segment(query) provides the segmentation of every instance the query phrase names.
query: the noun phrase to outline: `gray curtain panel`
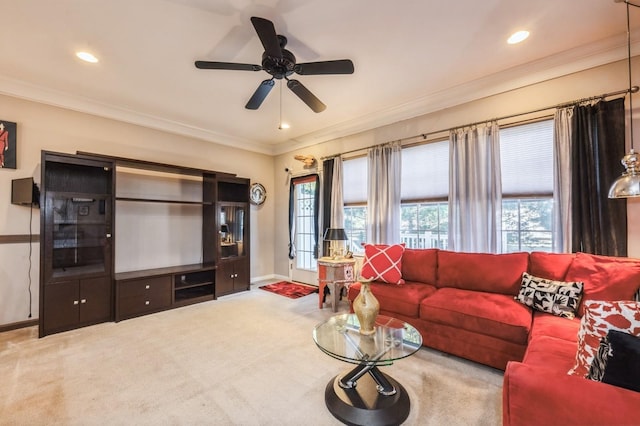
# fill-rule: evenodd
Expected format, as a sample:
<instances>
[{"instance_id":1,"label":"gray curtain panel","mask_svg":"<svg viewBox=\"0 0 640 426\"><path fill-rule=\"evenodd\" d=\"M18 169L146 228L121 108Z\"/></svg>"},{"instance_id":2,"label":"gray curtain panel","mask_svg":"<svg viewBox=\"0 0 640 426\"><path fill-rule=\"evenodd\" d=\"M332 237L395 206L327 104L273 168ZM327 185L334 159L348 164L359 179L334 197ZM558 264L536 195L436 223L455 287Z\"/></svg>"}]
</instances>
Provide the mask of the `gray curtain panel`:
<instances>
[{"instance_id":1,"label":"gray curtain panel","mask_svg":"<svg viewBox=\"0 0 640 426\"><path fill-rule=\"evenodd\" d=\"M449 249L457 251L498 253L500 249L501 210L502 196L499 127L496 121L482 125L450 131L450 169L449 226Z\"/></svg>"}]
</instances>

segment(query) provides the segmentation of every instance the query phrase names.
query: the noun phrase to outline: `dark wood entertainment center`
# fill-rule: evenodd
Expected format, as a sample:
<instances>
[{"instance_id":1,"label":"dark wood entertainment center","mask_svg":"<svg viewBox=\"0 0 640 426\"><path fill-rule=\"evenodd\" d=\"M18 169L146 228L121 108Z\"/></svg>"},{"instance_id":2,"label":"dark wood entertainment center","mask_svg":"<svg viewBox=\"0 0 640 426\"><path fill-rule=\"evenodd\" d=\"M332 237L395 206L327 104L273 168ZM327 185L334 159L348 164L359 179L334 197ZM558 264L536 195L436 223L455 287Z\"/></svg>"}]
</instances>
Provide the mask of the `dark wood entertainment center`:
<instances>
[{"instance_id":1,"label":"dark wood entertainment center","mask_svg":"<svg viewBox=\"0 0 640 426\"><path fill-rule=\"evenodd\" d=\"M83 152L72 154L43 151L41 157L41 248L39 337L102 322L118 321L168 309L215 299L221 296L249 289L250 242L249 235L249 180L227 173ZM202 250L200 263L116 272L115 212L120 203L202 206ZM116 170L120 167L153 173L157 172L196 179L202 189L201 200L138 196L118 196Z\"/></svg>"}]
</instances>

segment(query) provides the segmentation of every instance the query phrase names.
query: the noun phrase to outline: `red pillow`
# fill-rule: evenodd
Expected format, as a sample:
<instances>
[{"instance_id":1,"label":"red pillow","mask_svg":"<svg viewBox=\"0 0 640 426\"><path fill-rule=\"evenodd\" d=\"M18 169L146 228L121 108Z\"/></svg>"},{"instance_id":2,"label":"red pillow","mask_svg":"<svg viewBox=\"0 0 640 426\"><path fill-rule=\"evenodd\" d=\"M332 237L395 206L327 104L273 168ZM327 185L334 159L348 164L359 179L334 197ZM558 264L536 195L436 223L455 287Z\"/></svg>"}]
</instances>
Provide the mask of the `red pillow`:
<instances>
[{"instance_id":1,"label":"red pillow","mask_svg":"<svg viewBox=\"0 0 640 426\"><path fill-rule=\"evenodd\" d=\"M623 300L632 300L634 294L640 286L640 260L627 258L597 255L582 253L577 253L563 281L580 281L584 283L583 297L579 311L579 316L584 315L584 304L589 300L604 300L608 301Z\"/></svg>"},{"instance_id":2,"label":"red pillow","mask_svg":"<svg viewBox=\"0 0 640 426\"><path fill-rule=\"evenodd\" d=\"M524 252L503 254L477 253L469 253L438 250L438 267L437 288L450 287L468 290L514 295L518 294L521 284L523 272L527 270L529 258L529 254Z\"/></svg>"},{"instance_id":3,"label":"red pillow","mask_svg":"<svg viewBox=\"0 0 640 426\"><path fill-rule=\"evenodd\" d=\"M640 303L631 301L587 301L585 305L585 313L581 320L580 329L578 333L578 346L575 365L568 373L582 377L586 376L599 348L601 339L606 336L609 330L618 330L636 336L640 336Z\"/></svg>"},{"instance_id":4,"label":"red pillow","mask_svg":"<svg viewBox=\"0 0 640 426\"><path fill-rule=\"evenodd\" d=\"M437 255L438 249L405 249L402 259L402 277L407 281L421 282L435 285L437 278Z\"/></svg>"},{"instance_id":5,"label":"red pillow","mask_svg":"<svg viewBox=\"0 0 640 426\"><path fill-rule=\"evenodd\" d=\"M405 284L401 274L402 266L402 258L405 248L405 244L381 245L364 244L365 253L365 257L360 276L364 278L394 284Z\"/></svg>"},{"instance_id":6,"label":"red pillow","mask_svg":"<svg viewBox=\"0 0 640 426\"><path fill-rule=\"evenodd\" d=\"M557 281L564 281L565 276L573 261L576 255L572 253L558 253L536 252L531 252L529 258L529 273L534 276Z\"/></svg>"}]
</instances>

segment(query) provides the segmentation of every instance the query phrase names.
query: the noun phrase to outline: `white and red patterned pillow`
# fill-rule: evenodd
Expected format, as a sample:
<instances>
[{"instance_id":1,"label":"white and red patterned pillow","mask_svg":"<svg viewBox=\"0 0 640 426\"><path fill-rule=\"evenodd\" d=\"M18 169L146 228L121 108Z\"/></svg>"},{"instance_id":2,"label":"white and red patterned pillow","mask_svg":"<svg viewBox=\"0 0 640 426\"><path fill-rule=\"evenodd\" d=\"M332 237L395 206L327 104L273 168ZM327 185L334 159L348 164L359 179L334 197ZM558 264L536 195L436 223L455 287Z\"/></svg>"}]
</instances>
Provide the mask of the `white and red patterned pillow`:
<instances>
[{"instance_id":1,"label":"white and red patterned pillow","mask_svg":"<svg viewBox=\"0 0 640 426\"><path fill-rule=\"evenodd\" d=\"M581 321L580 329L578 333L578 346L575 366L567 373L574 375L586 377L599 348L601 339L606 336L609 330L621 331L636 336L640 336L640 302L628 301L591 301L585 303L585 313Z\"/></svg>"},{"instance_id":2,"label":"white and red patterned pillow","mask_svg":"<svg viewBox=\"0 0 640 426\"><path fill-rule=\"evenodd\" d=\"M404 284L405 281L402 279L401 268L402 257L405 249L405 244L383 245L364 244L365 254L365 258L360 275L364 278L376 281L381 281L392 284Z\"/></svg>"}]
</instances>

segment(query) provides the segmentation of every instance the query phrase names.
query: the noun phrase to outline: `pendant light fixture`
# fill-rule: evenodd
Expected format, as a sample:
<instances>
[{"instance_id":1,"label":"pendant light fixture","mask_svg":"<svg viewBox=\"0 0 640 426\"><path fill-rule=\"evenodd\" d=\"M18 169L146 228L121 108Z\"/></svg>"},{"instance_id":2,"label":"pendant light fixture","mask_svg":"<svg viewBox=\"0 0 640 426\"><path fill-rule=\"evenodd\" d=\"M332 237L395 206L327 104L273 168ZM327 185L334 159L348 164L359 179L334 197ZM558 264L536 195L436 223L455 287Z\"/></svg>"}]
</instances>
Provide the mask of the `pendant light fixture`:
<instances>
[{"instance_id":1,"label":"pendant light fixture","mask_svg":"<svg viewBox=\"0 0 640 426\"><path fill-rule=\"evenodd\" d=\"M626 7L627 29L627 56L629 96L629 119L630 149L629 153L623 157L621 161L625 168L625 172L614 182L609 191L608 198L619 198L640 197L640 155L634 151L633 116L633 93L638 92L639 88L636 86L632 86L631 51L630 22L630 6L640 7L625 0L614 0L616 3L625 1Z\"/></svg>"}]
</instances>

